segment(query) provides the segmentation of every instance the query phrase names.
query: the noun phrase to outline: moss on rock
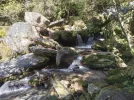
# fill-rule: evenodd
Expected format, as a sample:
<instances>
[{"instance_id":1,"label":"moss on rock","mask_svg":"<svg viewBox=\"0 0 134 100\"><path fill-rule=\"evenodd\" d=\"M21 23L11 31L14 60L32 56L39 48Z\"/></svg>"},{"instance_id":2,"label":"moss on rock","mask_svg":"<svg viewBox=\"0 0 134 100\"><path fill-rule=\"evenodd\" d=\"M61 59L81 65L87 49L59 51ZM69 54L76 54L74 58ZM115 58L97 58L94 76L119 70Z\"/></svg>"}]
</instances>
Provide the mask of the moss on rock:
<instances>
[{"instance_id":1,"label":"moss on rock","mask_svg":"<svg viewBox=\"0 0 134 100\"><path fill-rule=\"evenodd\" d=\"M118 74L110 76L106 79L109 84L113 84L122 83L126 81L127 79L128 81L128 76L121 73L118 73Z\"/></svg>"},{"instance_id":2,"label":"moss on rock","mask_svg":"<svg viewBox=\"0 0 134 100\"><path fill-rule=\"evenodd\" d=\"M60 35L60 39L62 44L65 45L69 45L67 46L74 45L76 44L76 32L64 31L59 31Z\"/></svg>"},{"instance_id":3,"label":"moss on rock","mask_svg":"<svg viewBox=\"0 0 134 100\"><path fill-rule=\"evenodd\" d=\"M98 54L93 54L89 55L85 58L84 62L89 68L94 69L98 69L111 68L115 68L117 65L115 58L113 55L109 54L97 53Z\"/></svg>"}]
</instances>

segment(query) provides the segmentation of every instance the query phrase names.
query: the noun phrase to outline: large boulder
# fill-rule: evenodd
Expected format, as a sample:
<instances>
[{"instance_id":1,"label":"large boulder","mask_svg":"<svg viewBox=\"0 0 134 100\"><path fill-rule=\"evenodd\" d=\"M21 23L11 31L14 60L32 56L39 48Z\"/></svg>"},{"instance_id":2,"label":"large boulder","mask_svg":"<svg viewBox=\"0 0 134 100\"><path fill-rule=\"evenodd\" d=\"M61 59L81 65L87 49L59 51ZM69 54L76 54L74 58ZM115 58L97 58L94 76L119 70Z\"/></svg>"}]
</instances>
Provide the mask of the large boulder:
<instances>
[{"instance_id":1,"label":"large boulder","mask_svg":"<svg viewBox=\"0 0 134 100\"><path fill-rule=\"evenodd\" d=\"M19 56L16 58L11 59L11 60L0 63L0 78L7 77L11 74L13 74L20 73L22 70L27 69L33 69L42 65L43 65L47 64L48 60L48 59L47 57L43 57L37 56L32 53L27 54L22 56Z\"/></svg>"},{"instance_id":2,"label":"large boulder","mask_svg":"<svg viewBox=\"0 0 134 100\"><path fill-rule=\"evenodd\" d=\"M53 57L54 58L55 56L56 61L56 65L59 66L59 65L62 66L63 65L67 67L69 66L77 55L77 53L73 48L65 47L56 47L56 49L49 48L45 48L42 46L31 46L30 49L35 55L42 56L46 56L52 58ZM69 59L66 59L67 58Z\"/></svg>"},{"instance_id":3,"label":"large boulder","mask_svg":"<svg viewBox=\"0 0 134 100\"><path fill-rule=\"evenodd\" d=\"M34 12L25 12L25 18L24 16L25 21L29 23L34 26L41 27L43 28L44 27L49 25L50 21L42 15L40 13Z\"/></svg>"},{"instance_id":4,"label":"large boulder","mask_svg":"<svg viewBox=\"0 0 134 100\"><path fill-rule=\"evenodd\" d=\"M33 45L33 43L32 39L34 38L38 38L40 37L35 28L36 27L34 27L27 23L23 22L16 22L18 23L14 23L6 34L6 37L5 35L4 40L8 45L11 49L19 53L28 53L28 48L32 43Z\"/></svg>"},{"instance_id":5,"label":"large boulder","mask_svg":"<svg viewBox=\"0 0 134 100\"><path fill-rule=\"evenodd\" d=\"M126 90L120 89L116 87L110 86L112 87L107 87L101 90L99 94L95 99L96 100L133 100L134 96L134 95Z\"/></svg>"}]
</instances>

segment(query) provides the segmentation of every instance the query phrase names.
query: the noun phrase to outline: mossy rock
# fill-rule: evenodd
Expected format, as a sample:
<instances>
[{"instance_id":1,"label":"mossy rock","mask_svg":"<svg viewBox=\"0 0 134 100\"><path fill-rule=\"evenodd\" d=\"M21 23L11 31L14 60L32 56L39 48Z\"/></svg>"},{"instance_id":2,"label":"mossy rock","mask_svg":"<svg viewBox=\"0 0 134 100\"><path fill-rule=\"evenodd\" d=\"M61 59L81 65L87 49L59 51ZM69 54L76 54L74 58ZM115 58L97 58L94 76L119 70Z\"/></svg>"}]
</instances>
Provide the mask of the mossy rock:
<instances>
[{"instance_id":1,"label":"mossy rock","mask_svg":"<svg viewBox=\"0 0 134 100\"><path fill-rule=\"evenodd\" d=\"M133 100L134 96L132 93L127 90L118 88L114 86L110 86L103 88L95 99L96 100Z\"/></svg>"},{"instance_id":2,"label":"mossy rock","mask_svg":"<svg viewBox=\"0 0 134 100\"><path fill-rule=\"evenodd\" d=\"M112 51L113 49L114 46L115 48L115 41L112 37L109 39L99 40L95 41L92 47L92 48L96 50L107 51Z\"/></svg>"},{"instance_id":3,"label":"mossy rock","mask_svg":"<svg viewBox=\"0 0 134 100\"><path fill-rule=\"evenodd\" d=\"M122 83L129 79L129 77L128 76L121 73L107 77L106 81L110 84L113 84Z\"/></svg>"},{"instance_id":4,"label":"mossy rock","mask_svg":"<svg viewBox=\"0 0 134 100\"><path fill-rule=\"evenodd\" d=\"M85 58L84 62L89 68L94 69L98 69L111 68L115 68L117 65L115 58L112 54L98 53L97 54L93 54L89 55L86 57Z\"/></svg>"},{"instance_id":5,"label":"mossy rock","mask_svg":"<svg viewBox=\"0 0 134 100\"><path fill-rule=\"evenodd\" d=\"M59 37L60 35L59 31L55 31L55 32L49 34L49 37L54 40L57 41L59 41Z\"/></svg>"},{"instance_id":6,"label":"mossy rock","mask_svg":"<svg viewBox=\"0 0 134 100\"><path fill-rule=\"evenodd\" d=\"M121 73L121 69L120 68L116 68L116 69L111 70L108 72L109 76L116 75L120 73Z\"/></svg>"},{"instance_id":7,"label":"mossy rock","mask_svg":"<svg viewBox=\"0 0 134 100\"><path fill-rule=\"evenodd\" d=\"M60 35L61 44L71 46L71 45L75 45L76 43L76 32L64 31L59 31Z\"/></svg>"},{"instance_id":8,"label":"mossy rock","mask_svg":"<svg viewBox=\"0 0 134 100\"><path fill-rule=\"evenodd\" d=\"M127 73L127 70L126 69L116 68L117 69L110 70L108 74L108 76L106 80L109 84L114 84L119 87L123 87L124 86L124 82L128 81L130 78Z\"/></svg>"},{"instance_id":9,"label":"mossy rock","mask_svg":"<svg viewBox=\"0 0 134 100\"><path fill-rule=\"evenodd\" d=\"M123 88L134 94L134 86L130 86L128 87Z\"/></svg>"}]
</instances>

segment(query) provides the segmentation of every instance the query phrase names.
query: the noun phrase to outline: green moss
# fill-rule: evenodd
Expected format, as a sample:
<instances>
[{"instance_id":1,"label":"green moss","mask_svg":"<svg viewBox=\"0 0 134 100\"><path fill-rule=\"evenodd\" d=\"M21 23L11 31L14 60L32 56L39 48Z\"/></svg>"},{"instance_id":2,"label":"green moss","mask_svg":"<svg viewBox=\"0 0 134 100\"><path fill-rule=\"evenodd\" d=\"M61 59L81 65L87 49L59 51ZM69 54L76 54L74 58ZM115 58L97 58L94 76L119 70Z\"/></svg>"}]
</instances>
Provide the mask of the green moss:
<instances>
[{"instance_id":1,"label":"green moss","mask_svg":"<svg viewBox=\"0 0 134 100\"><path fill-rule=\"evenodd\" d=\"M93 82L93 86L94 85L100 88L106 87L108 84L105 82Z\"/></svg>"},{"instance_id":2,"label":"green moss","mask_svg":"<svg viewBox=\"0 0 134 100\"><path fill-rule=\"evenodd\" d=\"M89 56L85 58L84 62L89 68L94 69L100 69L109 68L113 68L117 66L117 64L114 56L110 54L93 54L89 55Z\"/></svg>"},{"instance_id":3,"label":"green moss","mask_svg":"<svg viewBox=\"0 0 134 100\"><path fill-rule=\"evenodd\" d=\"M113 75L117 75L117 74L121 73L121 69L119 68L115 68L117 69L110 70L108 74L109 74L109 76Z\"/></svg>"},{"instance_id":4,"label":"green moss","mask_svg":"<svg viewBox=\"0 0 134 100\"><path fill-rule=\"evenodd\" d=\"M110 76L105 80L110 84L122 83L126 81L127 79L128 81L128 76L124 75L121 73L118 74Z\"/></svg>"},{"instance_id":5,"label":"green moss","mask_svg":"<svg viewBox=\"0 0 134 100\"><path fill-rule=\"evenodd\" d=\"M130 92L134 94L134 86L131 86L123 88L126 89Z\"/></svg>"},{"instance_id":6,"label":"green moss","mask_svg":"<svg viewBox=\"0 0 134 100\"><path fill-rule=\"evenodd\" d=\"M109 74L106 80L109 84L116 84L119 86L123 86L123 83L128 80L129 80L129 76L127 75L126 70L118 68L114 69L110 71L109 71L108 75ZM119 84L120 85L118 85L118 84Z\"/></svg>"}]
</instances>

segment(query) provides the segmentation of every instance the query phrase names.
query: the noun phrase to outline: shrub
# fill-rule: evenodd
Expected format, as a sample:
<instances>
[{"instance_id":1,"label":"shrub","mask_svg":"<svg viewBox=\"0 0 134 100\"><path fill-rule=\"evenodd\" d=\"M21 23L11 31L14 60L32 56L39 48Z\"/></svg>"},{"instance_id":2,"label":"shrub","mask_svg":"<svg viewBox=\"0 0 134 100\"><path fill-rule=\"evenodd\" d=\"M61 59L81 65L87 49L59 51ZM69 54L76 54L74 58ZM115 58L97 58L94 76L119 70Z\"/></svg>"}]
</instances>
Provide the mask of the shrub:
<instances>
[{"instance_id":1,"label":"shrub","mask_svg":"<svg viewBox=\"0 0 134 100\"><path fill-rule=\"evenodd\" d=\"M13 54L13 52L10 47L5 44L1 42L0 45L0 51L1 61L4 61L12 58Z\"/></svg>"}]
</instances>

